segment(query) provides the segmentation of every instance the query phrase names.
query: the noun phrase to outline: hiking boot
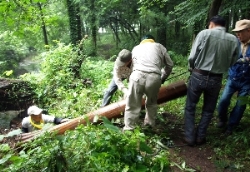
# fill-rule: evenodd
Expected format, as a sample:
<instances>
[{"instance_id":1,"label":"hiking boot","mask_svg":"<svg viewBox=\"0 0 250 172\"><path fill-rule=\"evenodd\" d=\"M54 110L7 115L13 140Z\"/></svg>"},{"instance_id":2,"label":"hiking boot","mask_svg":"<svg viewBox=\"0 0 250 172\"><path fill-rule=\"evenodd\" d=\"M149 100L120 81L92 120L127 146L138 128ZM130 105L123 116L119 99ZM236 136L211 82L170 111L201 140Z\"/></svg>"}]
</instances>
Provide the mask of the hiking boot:
<instances>
[{"instance_id":1,"label":"hiking boot","mask_svg":"<svg viewBox=\"0 0 250 172\"><path fill-rule=\"evenodd\" d=\"M184 137L183 140L183 142L187 144L189 146L193 147L195 145L194 141L192 141Z\"/></svg>"},{"instance_id":2,"label":"hiking boot","mask_svg":"<svg viewBox=\"0 0 250 172\"><path fill-rule=\"evenodd\" d=\"M217 128L222 128L226 127L226 122L219 121L217 124Z\"/></svg>"},{"instance_id":3,"label":"hiking boot","mask_svg":"<svg viewBox=\"0 0 250 172\"><path fill-rule=\"evenodd\" d=\"M197 146L198 145L202 145L206 143L206 138L197 138L196 141Z\"/></svg>"}]
</instances>

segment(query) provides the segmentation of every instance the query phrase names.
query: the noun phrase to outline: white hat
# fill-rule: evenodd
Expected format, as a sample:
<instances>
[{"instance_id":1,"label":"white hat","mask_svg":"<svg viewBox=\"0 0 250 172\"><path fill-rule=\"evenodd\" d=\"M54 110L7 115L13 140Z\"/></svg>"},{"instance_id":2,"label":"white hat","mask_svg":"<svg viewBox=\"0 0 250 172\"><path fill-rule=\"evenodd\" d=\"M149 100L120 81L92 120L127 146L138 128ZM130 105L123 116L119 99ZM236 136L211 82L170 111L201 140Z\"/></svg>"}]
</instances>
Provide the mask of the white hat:
<instances>
[{"instance_id":1,"label":"white hat","mask_svg":"<svg viewBox=\"0 0 250 172\"><path fill-rule=\"evenodd\" d=\"M115 63L117 66L122 66L124 65L132 59L132 55L130 51L126 49L124 49L120 51L116 60Z\"/></svg>"},{"instance_id":2,"label":"white hat","mask_svg":"<svg viewBox=\"0 0 250 172\"><path fill-rule=\"evenodd\" d=\"M37 115L41 114L43 110L34 105L32 106L30 106L27 111L28 115Z\"/></svg>"}]
</instances>

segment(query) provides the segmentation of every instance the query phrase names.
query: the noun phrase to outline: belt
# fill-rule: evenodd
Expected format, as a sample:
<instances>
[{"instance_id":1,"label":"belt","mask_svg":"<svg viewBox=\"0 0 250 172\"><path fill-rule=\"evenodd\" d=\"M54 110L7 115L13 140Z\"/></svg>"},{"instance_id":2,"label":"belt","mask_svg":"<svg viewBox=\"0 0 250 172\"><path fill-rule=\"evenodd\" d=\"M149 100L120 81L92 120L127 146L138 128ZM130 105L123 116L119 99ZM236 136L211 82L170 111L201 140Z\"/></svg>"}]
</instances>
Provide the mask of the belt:
<instances>
[{"instance_id":1,"label":"belt","mask_svg":"<svg viewBox=\"0 0 250 172\"><path fill-rule=\"evenodd\" d=\"M211 73L210 71L208 71L197 69L196 68L191 71L193 71L206 76L212 76L221 77L224 75L222 74Z\"/></svg>"},{"instance_id":2,"label":"belt","mask_svg":"<svg viewBox=\"0 0 250 172\"><path fill-rule=\"evenodd\" d=\"M137 71L150 74L153 74L162 75L156 72L143 71L141 70L136 69L132 71Z\"/></svg>"}]
</instances>

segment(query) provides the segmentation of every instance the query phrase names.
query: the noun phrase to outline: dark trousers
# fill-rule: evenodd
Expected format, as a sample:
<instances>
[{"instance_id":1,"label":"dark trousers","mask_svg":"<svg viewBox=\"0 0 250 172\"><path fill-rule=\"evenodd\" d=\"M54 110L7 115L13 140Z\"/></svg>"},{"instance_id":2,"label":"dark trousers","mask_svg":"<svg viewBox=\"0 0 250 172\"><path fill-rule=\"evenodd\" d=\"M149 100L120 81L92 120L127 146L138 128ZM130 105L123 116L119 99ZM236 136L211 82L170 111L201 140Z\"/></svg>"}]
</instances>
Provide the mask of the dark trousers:
<instances>
[{"instance_id":1,"label":"dark trousers","mask_svg":"<svg viewBox=\"0 0 250 172\"><path fill-rule=\"evenodd\" d=\"M201 139L206 137L206 134L209 123L210 123L213 116L214 111L216 107L218 97L221 87L222 79L222 75L215 76L205 75L196 72L192 72L192 73L189 80L188 86L186 103L184 115L185 115L185 123L184 128L185 136L188 140L193 141L195 141L196 137ZM195 120L196 106L202 94L203 94L203 103L201 117L196 132L195 129Z\"/></svg>"},{"instance_id":2,"label":"dark trousers","mask_svg":"<svg viewBox=\"0 0 250 172\"><path fill-rule=\"evenodd\" d=\"M102 103L101 107L108 106L106 105L110 104L113 94L117 91L118 87L115 82L114 79L112 79L107 90L106 90L104 94Z\"/></svg>"}]
</instances>

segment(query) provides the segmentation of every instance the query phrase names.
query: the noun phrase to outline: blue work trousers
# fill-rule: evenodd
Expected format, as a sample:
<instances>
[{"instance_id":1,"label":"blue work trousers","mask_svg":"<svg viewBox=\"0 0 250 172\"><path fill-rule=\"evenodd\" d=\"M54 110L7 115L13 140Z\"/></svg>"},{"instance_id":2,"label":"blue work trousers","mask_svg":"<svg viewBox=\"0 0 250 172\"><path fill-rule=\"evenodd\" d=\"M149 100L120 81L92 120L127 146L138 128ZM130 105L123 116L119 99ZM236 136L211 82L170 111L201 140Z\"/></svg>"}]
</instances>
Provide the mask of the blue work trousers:
<instances>
[{"instance_id":1,"label":"blue work trousers","mask_svg":"<svg viewBox=\"0 0 250 172\"><path fill-rule=\"evenodd\" d=\"M117 91L118 87L115 82L113 77L112 79L108 87L108 88L105 92L103 98L101 107L108 106L106 105L110 104L113 94Z\"/></svg>"},{"instance_id":2,"label":"blue work trousers","mask_svg":"<svg viewBox=\"0 0 250 172\"><path fill-rule=\"evenodd\" d=\"M241 119L246 108L246 104L240 99L237 99L236 103L231 112L228 120L228 110L230 103L232 97L234 93L235 93L238 91L237 97L244 97L248 95L250 95L250 81L246 79L242 78L242 79L235 80L228 78L227 82L225 86L224 90L219 102L218 108L218 112L219 120L222 122L226 122L228 121L228 130L231 130L231 132L233 128L238 125Z\"/></svg>"}]
</instances>

